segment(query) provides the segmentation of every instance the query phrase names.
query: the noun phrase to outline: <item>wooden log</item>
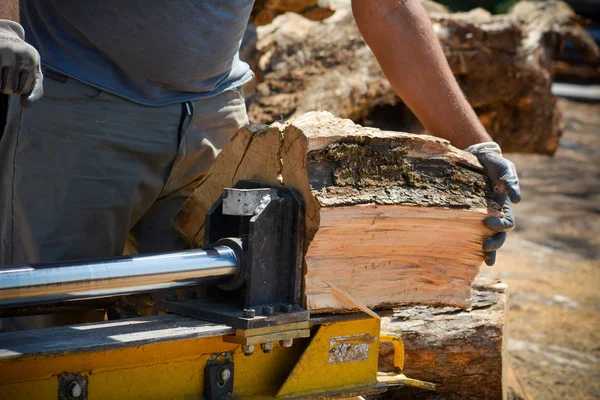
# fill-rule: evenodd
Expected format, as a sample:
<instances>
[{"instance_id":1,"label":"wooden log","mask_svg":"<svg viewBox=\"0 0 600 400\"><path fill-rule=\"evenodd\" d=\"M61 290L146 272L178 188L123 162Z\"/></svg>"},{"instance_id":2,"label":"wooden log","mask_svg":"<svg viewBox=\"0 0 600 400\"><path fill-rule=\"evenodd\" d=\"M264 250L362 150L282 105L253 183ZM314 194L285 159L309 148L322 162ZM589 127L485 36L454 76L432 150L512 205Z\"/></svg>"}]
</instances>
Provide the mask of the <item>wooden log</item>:
<instances>
[{"instance_id":1,"label":"wooden log","mask_svg":"<svg viewBox=\"0 0 600 400\"><path fill-rule=\"evenodd\" d=\"M204 238L204 215L226 187L230 187L242 179L256 180L269 184L280 184L299 189L306 203L304 294L306 306L313 312L336 312L356 306L347 297L369 307L387 307L400 304L444 304L467 308L470 304L470 286L477 273L482 260L481 244L484 237L491 232L481 224L483 219L498 212L481 167L472 155L452 147L447 141L429 136L390 132L361 127L348 120L339 119L326 112L312 112L287 122L240 130L217 158L208 173L172 223L192 246L202 247Z\"/></svg>"},{"instance_id":2,"label":"wooden log","mask_svg":"<svg viewBox=\"0 0 600 400\"><path fill-rule=\"evenodd\" d=\"M554 154L563 129L561 114L551 90L556 56L565 39L574 41L590 59L598 59L599 49L584 29L586 22L561 1L521 1L507 15L493 16L480 8L467 13L449 14L427 5L434 28L452 70L465 94L491 136L508 152ZM423 127L395 94L357 28L350 10L341 6L333 16L320 23L309 21L292 13L279 16L269 25L258 28L257 53L254 59L248 59L256 72L259 83L248 101L250 120L254 123L269 123L319 109L371 126L422 133Z\"/></svg>"},{"instance_id":3,"label":"wooden log","mask_svg":"<svg viewBox=\"0 0 600 400\"><path fill-rule=\"evenodd\" d=\"M409 377L436 383L437 387L436 392L397 390L391 389L377 399L394 400L472 399L501 400L506 399L507 392L506 323L507 300L506 285L497 281L479 278L473 284L473 301L470 310L462 310L454 308L408 307L395 310L393 318L382 318L382 330L394 332L401 336L405 346L405 368L403 372ZM393 349L386 345L380 347L380 371L391 371L393 366Z\"/></svg>"}]
</instances>

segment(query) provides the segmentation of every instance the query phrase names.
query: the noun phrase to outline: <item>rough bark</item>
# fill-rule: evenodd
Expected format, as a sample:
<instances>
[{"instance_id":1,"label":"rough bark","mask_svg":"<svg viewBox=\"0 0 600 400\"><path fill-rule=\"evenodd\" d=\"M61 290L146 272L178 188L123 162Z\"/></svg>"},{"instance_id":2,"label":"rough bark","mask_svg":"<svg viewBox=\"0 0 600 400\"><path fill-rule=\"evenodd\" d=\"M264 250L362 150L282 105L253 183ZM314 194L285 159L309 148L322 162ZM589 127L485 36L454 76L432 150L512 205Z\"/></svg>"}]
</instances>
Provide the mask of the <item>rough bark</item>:
<instances>
[{"instance_id":1,"label":"rough bark","mask_svg":"<svg viewBox=\"0 0 600 400\"><path fill-rule=\"evenodd\" d=\"M473 156L450 146L447 141L429 136L380 131L372 128L364 128L325 112L312 112L284 123L240 130L218 157L206 176L175 218L174 225L192 246L201 247L204 239L204 216L225 187L230 187L242 179L256 180L269 184L281 184L298 189L306 202L304 295L307 307L314 312L337 312L356 307L348 298L368 307L389 307L400 304L448 304L467 308L470 303L470 286L482 261L481 242L491 232L482 225L482 219L498 212L481 167Z\"/></svg>"},{"instance_id":2,"label":"rough bark","mask_svg":"<svg viewBox=\"0 0 600 400\"><path fill-rule=\"evenodd\" d=\"M377 398L388 400L409 399L413 400L454 399L472 399L499 400L506 399L507 392L506 339L505 330L506 302L506 285L500 282L478 278L473 285L473 301L471 309L463 310L452 308L408 307L395 310L392 318L382 318L382 330L394 332L401 336L405 346L405 368L403 372L409 377L436 383L436 392L412 391L404 389L396 390L391 389ZM393 348L382 345L380 349L380 370L390 372L393 368Z\"/></svg>"},{"instance_id":3,"label":"rough bark","mask_svg":"<svg viewBox=\"0 0 600 400\"><path fill-rule=\"evenodd\" d=\"M551 0L545 2L525 1L518 3L507 15L493 16L481 9L455 14L429 11L433 26L456 78L487 130L505 151L550 154L554 153L563 130L561 115L551 89L556 54L565 40L572 40L584 50L590 59L598 58L598 49L584 29L585 23L563 2ZM385 129L404 130L420 133L423 129L394 93L356 27L350 10L341 6L332 17L318 23L290 13L278 17L270 25L258 28L257 54L249 59L257 74L259 82L254 93L249 98L249 116L253 123L269 123L317 109L327 110L338 116Z\"/></svg>"}]
</instances>

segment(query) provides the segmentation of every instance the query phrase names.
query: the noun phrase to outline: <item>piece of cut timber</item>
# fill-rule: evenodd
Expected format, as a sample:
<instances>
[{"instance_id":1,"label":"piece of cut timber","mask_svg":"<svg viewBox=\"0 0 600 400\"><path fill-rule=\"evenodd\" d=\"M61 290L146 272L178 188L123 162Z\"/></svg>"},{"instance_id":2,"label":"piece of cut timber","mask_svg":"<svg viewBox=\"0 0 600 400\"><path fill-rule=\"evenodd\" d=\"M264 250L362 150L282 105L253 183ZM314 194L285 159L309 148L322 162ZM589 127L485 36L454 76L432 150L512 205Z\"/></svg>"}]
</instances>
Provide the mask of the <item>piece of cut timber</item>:
<instances>
[{"instance_id":1,"label":"piece of cut timber","mask_svg":"<svg viewBox=\"0 0 600 400\"><path fill-rule=\"evenodd\" d=\"M204 245L204 216L224 189L243 179L260 181L269 184L282 184L300 191L306 203L304 294L307 308L313 312L337 312L356 308L354 303L373 308L405 304L438 304L465 307L470 306L470 287L482 261L481 240L491 233L482 223L483 219L497 212L482 168L474 156L453 147L445 140L429 136L390 132L360 126L325 112L311 112L286 122L240 130L217 158L207 174L173 221L174 226L193 247Z\"/></svg>"},{"instance_id":2,"label":"piece of cut timber","mask_svg":"<svg viewBox=\"0 0 600 400\"><path fill-rule=\"evenodd\" d=\"M405 347L405 375L411 378L437 383L437 392L412 391L404 389L390 390L377 398L398 400L403 399L419 400L446 399L474 399L499 400L506 399L507 391L507 367L505 327L507 304L506 285L498 281L476 278L473 287L473 303L471 309L465 310L454 308L408 307L395 310L392 318L382 318L382 331L390 331L401 336ZM384 344L380 349L380 370L390 372L393 368L393 349Z\"/></svg>"}]
</instances>

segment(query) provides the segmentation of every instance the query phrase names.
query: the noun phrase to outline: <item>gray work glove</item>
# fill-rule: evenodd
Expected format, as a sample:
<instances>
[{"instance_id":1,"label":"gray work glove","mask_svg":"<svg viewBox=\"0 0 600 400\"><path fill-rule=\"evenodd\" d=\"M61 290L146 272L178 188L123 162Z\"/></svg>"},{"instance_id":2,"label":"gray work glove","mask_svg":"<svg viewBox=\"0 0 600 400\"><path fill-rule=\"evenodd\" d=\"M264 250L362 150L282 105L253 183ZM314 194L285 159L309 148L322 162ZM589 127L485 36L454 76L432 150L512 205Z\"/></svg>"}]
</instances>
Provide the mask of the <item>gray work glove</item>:
<instances>
[{"instance_id":1,"label":"gray work glove","mask_svg":"<svg viewBox=\"0 0 600 400\"><path fill-rule=\"evenodd\" d=\"M510 202L517 203L521 200L521 195L517 173L514 164L502 156L501 150L498 144L494 142L486 142L473 145L465 149L477 157L479 161L486 169L494 191L496 199L500 205L503 213L503 217L489 217L484 222L484 226L498 233L496 233L483 241L483 249L485 253L485 263L490 266L495 263L496 255L496 251L502 246L506 239L507 232L512 230L515 226L515 222Z\"/></svg>"},{"instance_id":2,"label":"gray work glove","mask_svg":"<svg viewBox=\"0 0 600 400\"><path fill-rule=\"evenodd\" d=\"M43 93L43 78L40 63L40 56L36 49L24 40L24 30L20 24L9 20L0 20L0 93L21 95L20 100L21 107L27 108L42 97Z\"/></svg>"}]
</instances>

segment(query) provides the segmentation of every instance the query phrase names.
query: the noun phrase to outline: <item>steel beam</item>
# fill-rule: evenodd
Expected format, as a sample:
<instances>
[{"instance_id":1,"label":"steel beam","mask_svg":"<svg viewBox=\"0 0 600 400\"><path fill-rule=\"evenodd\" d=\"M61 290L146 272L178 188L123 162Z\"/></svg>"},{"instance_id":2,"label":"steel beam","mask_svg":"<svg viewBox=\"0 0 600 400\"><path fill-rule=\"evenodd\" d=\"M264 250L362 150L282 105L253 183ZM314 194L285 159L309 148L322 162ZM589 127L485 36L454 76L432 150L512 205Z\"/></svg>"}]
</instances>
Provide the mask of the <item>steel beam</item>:
<instances>
[{"instance_id":1,"label":"steel beam","mask_svg":"<svg viewBox=\"0 0 600 400\"><path fill-rule=\"evenodd\" d=\"M235 251L226 246L218 246L213 249L203 250L198 249L171 253L116 257L107 259L0 267L0 307L4 308L9 307L105 297L161 290L170 290L209 283L223 283L239 272L240 264Z\"/></svg>"}]
</instances>

